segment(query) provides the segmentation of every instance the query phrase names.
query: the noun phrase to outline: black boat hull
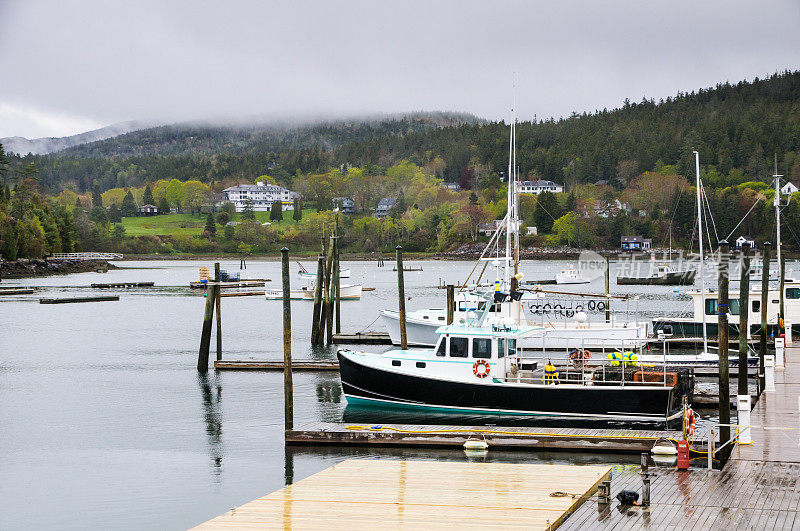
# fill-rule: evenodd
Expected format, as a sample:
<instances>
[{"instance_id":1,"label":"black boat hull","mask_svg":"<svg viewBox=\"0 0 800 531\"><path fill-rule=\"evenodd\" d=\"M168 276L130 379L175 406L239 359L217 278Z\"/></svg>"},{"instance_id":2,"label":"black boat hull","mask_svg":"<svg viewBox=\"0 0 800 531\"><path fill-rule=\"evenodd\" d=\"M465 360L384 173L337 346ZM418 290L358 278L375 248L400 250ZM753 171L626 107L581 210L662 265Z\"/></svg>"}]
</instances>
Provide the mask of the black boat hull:
<instances>
[{"instance_id":1,"label":"black boat hull","mask_svg":"<svg viewBox=\"0 0 800 531\"><path fill-rule=\"evenodd\" d=\"M650 422L662 422L681 414L681 398L672 387L644 386L629 382L623 387L617 382L609 382L617 385L604 385L597 381L595 385L549 385L513 384L497 382L472 383L421 377L365 366L350 359L339 352L339 357L342 386L348 402L393 407L412 407L464 413L511 414L596 419L640 420Z\"/></svg>"},{"instance_id":2,"label":"black boat hull","mask_svg":"<svg viewBox=\"0 0 800 531\"><path fill-rule=\"evenodd\" d=\"M685 271L687 272L668 273L661 277L617 277L617 285L692 285L695 279L696 271Z\"/></svg>"}]
</instances>

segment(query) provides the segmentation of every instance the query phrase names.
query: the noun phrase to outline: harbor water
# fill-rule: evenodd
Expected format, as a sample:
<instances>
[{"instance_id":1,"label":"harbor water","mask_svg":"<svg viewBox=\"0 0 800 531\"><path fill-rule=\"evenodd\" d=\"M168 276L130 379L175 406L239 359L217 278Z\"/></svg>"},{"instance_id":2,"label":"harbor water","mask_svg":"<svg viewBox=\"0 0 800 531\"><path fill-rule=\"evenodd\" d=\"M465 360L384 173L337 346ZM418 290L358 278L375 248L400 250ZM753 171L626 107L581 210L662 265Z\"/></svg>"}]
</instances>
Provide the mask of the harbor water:
<instances>
[{"instance_id":1,"label":"harbor water","mask_svg":"<svg viewBox=\"0 0 800 531\"><path fill-rule=\"evenodd\" d=\"M233 507L354 456L411 457L421 459L469 459L462 451L448 450L337 448L284 448L282 374L278 372L229 372L198 374L195 368L205 301L200 291L187 288L202 266L213 266L213 260L120 262L116 271L3 281L2 285L40 286L36 294L3 297L0 303L0 500L0 529L142 528L181 529L203 522ZM530 418L438 417L347 408L336 372L298 372L294 374L295 424L314 421L394 423L547 424ZM222 298L223 346L225 360L281 359L281 302L257 297ZM380 269L375 262L345 262L353 277L342 281L376 288L357 301L342 301L342 331L383 330L376 311L396 308L396 274L389 260ZM436 285L463 281L475 262L406 261L406 266L424 270L404 273L408 310L444 306L445 292ZM615 303L621 319L644 319L690 312L689 286L615 286L612 274L612 292L634 294L639 300ZM490 452L484 459L570 463L608 462L626 466L638 462L638 456L534 452ZM311 302L292 302L293 356L297 359L335 359L335 348L310 348ZM241 276L272 279L271 286L280 286L280 262L250 260ZM558 271L573 264L563 261L528 261L522 265L527 279L553 278ZM40 306L39 297L73 297L101 294L120 295L120 301ZM155 288L91 289L91 283L154 282ZM602 276L585 285L551 288L601 294L605 286ZM222 261L222 268L238 273L239 261ZM292 262L292 286L304 284ZM316 263L305 260L305 268L315 270Z\"/></svg>"}]
</instances>

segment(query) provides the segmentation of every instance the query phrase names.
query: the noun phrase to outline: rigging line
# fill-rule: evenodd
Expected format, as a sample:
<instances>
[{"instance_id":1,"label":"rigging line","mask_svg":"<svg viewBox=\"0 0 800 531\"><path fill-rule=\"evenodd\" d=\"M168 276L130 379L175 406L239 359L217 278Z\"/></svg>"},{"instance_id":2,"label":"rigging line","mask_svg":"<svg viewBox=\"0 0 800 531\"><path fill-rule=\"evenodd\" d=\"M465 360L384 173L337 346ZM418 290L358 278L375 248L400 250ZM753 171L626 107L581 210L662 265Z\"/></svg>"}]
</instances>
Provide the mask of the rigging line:
<instances>
[{"instance_id":1,"label":"rigging line","mask_svg":"<svg viewBox=\"0 0 800 531\"><path fill-rule=\"evenodd\" d=\"M718 242L720 241L715 221L711 207L706 193L705 192L705 188L701 184L702 188L702 195L706 206L708 210L708 215L712 222L715 236Z\"/></svg>"},{"instance_id":2,"label":"rigging line","mask_svg":"<svg viewBox=\"0 0 800 531\"><path fill-rule=\"evenodd\" d=\"M728 241L739 227L745 220L753 210L760 200L765 198L761 193L748 211L730 233L726 238Z\"/></svg>"}]
</instances>

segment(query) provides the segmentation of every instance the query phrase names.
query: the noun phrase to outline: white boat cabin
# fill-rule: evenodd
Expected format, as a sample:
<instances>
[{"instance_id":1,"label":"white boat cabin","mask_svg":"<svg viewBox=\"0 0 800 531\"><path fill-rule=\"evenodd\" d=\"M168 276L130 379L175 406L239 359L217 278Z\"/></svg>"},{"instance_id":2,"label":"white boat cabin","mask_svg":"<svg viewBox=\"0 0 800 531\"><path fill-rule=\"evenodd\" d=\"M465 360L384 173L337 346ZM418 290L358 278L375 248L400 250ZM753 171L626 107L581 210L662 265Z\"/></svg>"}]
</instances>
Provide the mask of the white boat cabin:
<instances>
[{"instance_id":1,"label":"white boat cabin","mask_svg":"<svg viewBox=\"0 0 800 531\"><path fill-rule=\"evenodd\" d=\"M706 292L704 301L701 292L694 291L689 293L693 299L693 308L694 320L701 321L705 312L706 321L717 318L719 306L718 292ZM786 281L784 288L785 318L792 323L800 323L800 282ZM750 290L749 297L749 306L748 323L753 325L761 322L761 294L760 290ZM770 289L768 293L768 302L766 310L768 324L776 324L780 306L780 294L779 289ZM729 322L738 324L741 311L738 291L729 291Z\"/></svg>"}]
</instances>

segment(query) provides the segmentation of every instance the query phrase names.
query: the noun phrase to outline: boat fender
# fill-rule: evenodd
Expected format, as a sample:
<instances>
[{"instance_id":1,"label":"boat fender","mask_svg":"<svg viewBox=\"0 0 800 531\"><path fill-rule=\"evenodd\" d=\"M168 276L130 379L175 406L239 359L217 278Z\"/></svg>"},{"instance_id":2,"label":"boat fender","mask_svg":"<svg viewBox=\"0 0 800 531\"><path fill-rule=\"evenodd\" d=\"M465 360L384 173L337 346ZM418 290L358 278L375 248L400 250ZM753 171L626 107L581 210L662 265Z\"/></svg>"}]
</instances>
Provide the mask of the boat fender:
<instances>
[{"instance_id":1,"label":"boat fender","mask_svg":"<svg viewBox=\"0 0 800 531\"><path fill-rule=\"evenodd\" d=\"M590 300L587 304L587 309L590 311L594 311L596 307L597 303L593 300Z\"/></svg>"},{"instance_id":2,"label":"boat fender","mask_svg":"<svg viewBox=\"0 0 800 531\"><path fill-rule=\"evenodd\" d=\"M601 301L599 301L598 303L597 301L596 307L598 311L604 311L606 308L606 306L605 302Z\"/></svg>"},{"instance_id":3,"label":"boat fender","mask_svg":"<svg viewBox=\"0 0 800 531\"><path fill-rule=\"evenodd\" d=\"M473 365L473 373L479 378L484 378L489 375L490 371L490 367L489 362L483 359L478 359Z\"/></svg>"}]
</instances>

